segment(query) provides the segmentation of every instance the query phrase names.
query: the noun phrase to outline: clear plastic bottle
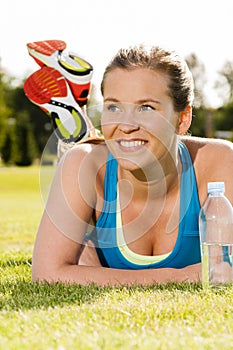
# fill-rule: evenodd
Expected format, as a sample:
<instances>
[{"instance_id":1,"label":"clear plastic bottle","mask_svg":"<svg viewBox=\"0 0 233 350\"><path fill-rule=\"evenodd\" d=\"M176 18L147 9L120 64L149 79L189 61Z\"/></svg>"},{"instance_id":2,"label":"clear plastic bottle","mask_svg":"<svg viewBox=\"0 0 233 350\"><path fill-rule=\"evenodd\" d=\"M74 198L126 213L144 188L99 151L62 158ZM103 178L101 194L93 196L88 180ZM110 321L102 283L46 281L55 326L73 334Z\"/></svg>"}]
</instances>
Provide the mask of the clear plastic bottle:
<instances>
[{"instance_id":1,"label":"clear plastic bottle","mask_svg":"<svg viewBox=\"0 0 233 350\"><path fill-rule=\"evenodd\" d=\"M230 202L225 195L225 186L224 182L210 182L208 185L208 196L200 211L199 220L199 227L201 248L202 264L202 279L203 287L208 287L212 285L216 285L222 283L229 283L233 281L233 270L232 266L233 258L233 210Z\"/></svg>"}]
</instances>

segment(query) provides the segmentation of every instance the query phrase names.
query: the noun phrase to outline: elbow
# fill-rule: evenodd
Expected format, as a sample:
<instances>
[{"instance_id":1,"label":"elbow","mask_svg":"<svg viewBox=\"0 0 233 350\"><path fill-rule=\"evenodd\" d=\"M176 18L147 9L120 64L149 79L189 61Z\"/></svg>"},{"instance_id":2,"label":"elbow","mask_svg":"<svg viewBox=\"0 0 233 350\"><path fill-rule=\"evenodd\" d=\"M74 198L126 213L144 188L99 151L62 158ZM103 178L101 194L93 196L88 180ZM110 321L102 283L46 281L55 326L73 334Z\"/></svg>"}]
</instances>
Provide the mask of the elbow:
<instances>
[{"instance_id":1,"label":"elbow","mask_svg":"<svg viewBox=\"0 0 233 350\"><path fill-rule=\"evenodd\" d=\"M58 275L57 271L57 267L55 263L51 261L43 254L38 254L35 250L32 257L31 274L31 278L33 282L42 282L51 283L56 282L56 276Z\"/></svg>"},{"instance_id":2,"label":"elbow","mask_svg":"<svg viewBox=\"0 0 233 350\"><path fill-rule=\"evenodd\" d=\"M32 267L32 271L31 276L33 282L50 282L50 283L52 282L51 278L48 277L45 273L41 273L37 271L35 271Z\"/></svg>"},{"instance_id":3,"label":"elbow","mask_svg":"<svg viewBox=\"0 0 233 350\"><path fill-rule=\"evenodd\" d=\"M61 267L61 266L48 267L42 264L32 263L31 276L33 282L38 282L51 284L58 283L70 283L74 281L70 281L67 277L67 265Z\"/></svg>"},{"instance_id":4,"label":"elbow","mask_svg":"<svg viewBox=\"0 0 233 350\"><path fill-rule=\"evenodd\" d=\"M52 271L37 265L38 264L32 263L31 276L33 282L44 282L51 283L55 282L55 279L53 278L55 275L56 274Z\"/></svg>"},{"instance_id":5,"label":"elbow","mask_svg":"<svg viewBox=\"0 0 233 350\"><path fill-rule=\"evenodd\" d=\"M39 273L32 268L31 275L33 283L34 282L41 282L45 281L43 282L47 281L47 280L46 276L40 273Z\"/></svg>"}]
</instances>

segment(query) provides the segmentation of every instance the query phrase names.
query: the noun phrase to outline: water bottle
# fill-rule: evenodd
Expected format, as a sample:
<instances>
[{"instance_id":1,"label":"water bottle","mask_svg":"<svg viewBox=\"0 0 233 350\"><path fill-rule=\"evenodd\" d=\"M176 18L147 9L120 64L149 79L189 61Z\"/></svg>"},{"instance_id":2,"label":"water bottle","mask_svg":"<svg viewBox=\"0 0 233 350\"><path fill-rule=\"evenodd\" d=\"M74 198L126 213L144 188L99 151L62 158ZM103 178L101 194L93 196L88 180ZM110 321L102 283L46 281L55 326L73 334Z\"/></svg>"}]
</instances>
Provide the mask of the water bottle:
<instances>
[{"instance_id":1,"label":"water bottle","mask_svg":"<svg viewBox=\"0 0 233 350\"><path fill-rule=\"evenodd\" d=\"M202 267L202 283L204 288L225 283L231 283L233 280L233 270L232 266L233 258L233 210L230 202L225 195L225 186L224 182L208 182L208 196L200 211L199 218L199 228L201 249Z\"/></svg>"}]
</instances>

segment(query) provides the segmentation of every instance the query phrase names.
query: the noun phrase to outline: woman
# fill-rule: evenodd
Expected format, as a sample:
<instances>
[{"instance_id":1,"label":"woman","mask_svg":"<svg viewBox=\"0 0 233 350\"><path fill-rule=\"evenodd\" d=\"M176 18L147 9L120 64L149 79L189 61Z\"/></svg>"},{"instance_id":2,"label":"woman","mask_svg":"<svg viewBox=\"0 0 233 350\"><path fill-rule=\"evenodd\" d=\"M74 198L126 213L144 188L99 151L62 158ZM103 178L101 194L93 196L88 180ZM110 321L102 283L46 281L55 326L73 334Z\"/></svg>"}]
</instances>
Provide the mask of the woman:
<instances>
[{"instance_id":1,"label":"woman","mask_svg":"<svg viewBox=\"0 0 233 350\"><path fill-rule=\"evenodd\" d=\"M105 140L103 144L82 143L76 146L63 157L56 172L47 203L38 232L34 250L32 271L34 280L59 281L86 285L90 283L101 285L144 284L189 281L193 282L201 280L201 272L198 223L199 209L207 195L207 181L224 181L226 186L226 195L233 203L233 186L231 186L231 176L233 169L233 155L232 144L224 141L188 137L184 137L190 126L192 114L193 88L192 78L185 62L174 53L154 46L149 50L141 46L119 51L106 69L101 86L104 102L102 118L102 129Z\"/></svg>"}]
</instances>

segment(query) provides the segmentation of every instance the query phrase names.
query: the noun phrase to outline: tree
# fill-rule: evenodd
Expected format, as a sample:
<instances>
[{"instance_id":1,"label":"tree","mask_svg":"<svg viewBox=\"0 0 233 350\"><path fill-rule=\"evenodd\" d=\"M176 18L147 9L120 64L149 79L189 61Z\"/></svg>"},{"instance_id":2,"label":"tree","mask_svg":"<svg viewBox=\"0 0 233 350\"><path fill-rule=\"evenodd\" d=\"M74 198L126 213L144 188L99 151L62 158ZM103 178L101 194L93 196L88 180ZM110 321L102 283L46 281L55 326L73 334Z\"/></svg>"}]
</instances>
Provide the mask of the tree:
<instances>
[{"instance_id":1,"label":"tree","mask_svg":"<svg viewBox=\"0 0 233 350\"><path fill-rule=\"evenodd\" d=\"M192 125L191 123L190 131L191 135L200 137L205 136L206 132L205 126L206 124L206 109L202 107L198 108L193 108Z\"/></svg>"},{"instance_id":2,"label":"tree","mask_svg":"<svg viewBox=\"0 0 233 350\"><path fill-rule=\"evenodd\" d=\"M189 55L185 59L192 74L194 82L194 93L193 116L192 123L190 129L191 134L195 136L206 136L207 131L210 135L210 132L206 130L210 123L207 124L206 113L206 109L205 105L206 103L206 99L204 89L206 83L205 72L205 67L203 63L198 58L194 52Z\"/></svg>"},{"instance_id":3,"label":"tree","mask_svg":"<svg viewBox=\"0 0 233 350\"><path fill-rule=\"evenodd\" d=\"M1 152L1 148L5 140L6 135L7 121L8 117L9 117L11 112L6 103L6 92L8 84L6 75L5 75L0 66L0 154Z\"/></svg>"},{"instance_id":4,"label":"tree","mask_svg":"<svg viewBox=\"0 0 233 350\"><path fill-rule=\"evenodd\" d=\"M231 61L226 61L223 66L221 70L218 72L219 76L218 80L215 83L215 87L218 91L219 95L222 99L223 100L223 104L227 104L229 102L233 100L233 62Z\"/></svg>"},{"instance_id":5,"label":"tree","mask_svg":"<svg viewBox=\"0 0 233 350\"><path fill-rule=\"evenodd\" d=\"M232 132L233 134L233 117L232 119L233 113L233 100L219 108L215 111L215 125L217 130L219 131ZM232 135L230 138L232 139Z\"/></svg>"},{"instance_id":6,"label":"tree","mask_svg":"<svg viewBox=\"0 0 233 350\"><path fill-rule=\"evenodd\" d=\"M195 95L194 104L195 108L197 108L205 106L206 99L204 91L204 89L206 82L205 71L205 67L203 63L198 58L195 53L192 53L185 58L185 59L191 72L193 76L194 82L194 87Z\"/></svg>"},{"instance_id":7,"label":"tree","mask_svg":"<svg viewBox=\"0 0 233 350\"><path fill-rule=\"evenodd\" d=\"M24 111L20 112L18 115L16 123L16 140L17 150L15 156L15 161L16 165L25 166L31 165L34 159L36 158L37 154L37 149L33 134L31 125L29 121L29 116L28 112Z\"/></svg>"},{"instance_id":8,"label":"tree","mask_svg":"<svg viewBox=\"0 0 233 350\"><path fill-rule=\"evenodd\" d=\"M6 132L3 144L1 150L1 155L3 163L8 165L10 164L14 164L15 162L15 157L17 149L16 142L15 122L15 119L11 118L9 118L7 122Z\"/></svg>"},{"instance_id":9,"label":"tree","mask_svg":"<svg viewBox=\"0 0 233 350\"><path fill-rule=\"evenodd\" d=\"M28 122L30 125L31 131L33 134L39 155L43 152L45 146L51 133L51 128L49 128L50 124L50 120L44 111L42 111L40 107L34 104L30 101L28 99L25 95L22 83L13 89L12 88L10 99L9 97L10 108L14 110L14 115L17 120L18 118L18 113L23 112L28 112Z\"/></svg>"}]
</instances>

